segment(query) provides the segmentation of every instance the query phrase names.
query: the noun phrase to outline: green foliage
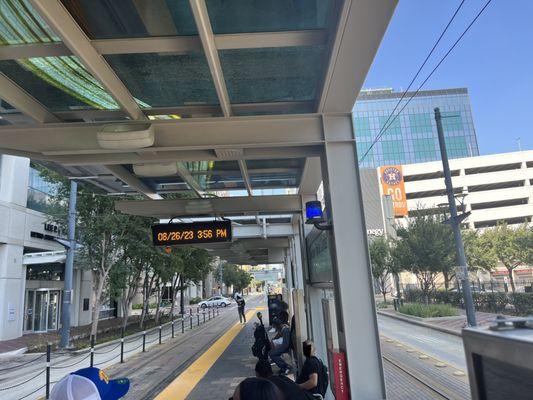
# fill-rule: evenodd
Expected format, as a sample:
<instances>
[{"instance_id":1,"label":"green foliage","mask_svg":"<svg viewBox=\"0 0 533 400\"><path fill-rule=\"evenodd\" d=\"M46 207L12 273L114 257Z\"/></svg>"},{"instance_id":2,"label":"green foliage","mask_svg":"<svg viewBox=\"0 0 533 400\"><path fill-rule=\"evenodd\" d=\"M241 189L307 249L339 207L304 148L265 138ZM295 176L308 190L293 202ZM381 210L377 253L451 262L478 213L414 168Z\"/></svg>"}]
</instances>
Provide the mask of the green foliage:
<instances>
[{"instance_id":1,"label":"green foliage","mask_svg":"<svg viewBox=\"0 0 533 400\"><path fill-rule=\"evenodd\" d=\"M517 314L525 316L533 315L533 293L513 293L509 296Z\"/></svg>"},{"instance_id":2,"label":"green foliage","mask_svg":"<svg viewBox=\"0 0 533 400\"><path fill-rule=\"evenodd\" d=\"M514 313L518 315L529 315L533 314L533 293L519 293L489 292L472 292L473 299L476 310L494 313L502 313L507 312L512 313L514 307ZM457 308L462 306L462 293L454 291L436 291L431 293L428 300L432 303L441 304L447 304ZM405 301L409 303L425 303L423 291L416 289L412 289L404 292Z\"/></svg>"},{"instance_id":3,"label":"green foliage","mask_svg":"<svg viewBox=\"0 0 533 400\"><path fill-rule=\"evenodd\" d=\"M392 303L384 302L379 302L379 304L378 302L376 306L377 308L378 309L384 309L388 308L391 304Z\"/></svg>"},{"instance_id":4,"label":"green foliage","mask_svg":"<svg viewBox=\"0 0 533 400\"><path fill-rule=\"evenodd\" d=\"M390 273L393 271L393 260L391 254L391 249L389 241L383 237L379 237L370 241L369 246L369 250L372 267L372 274L376 283L379 287L380 291L384 298L385 303L386 301L386 294L390 291L389 278Z\"/></svg>"},{"instance_id":5,"label":"green foliage","mask_svg":"<svg viewBox=\"0 0 533 400\"><path fill-rule=\"evenodd\" d=\"M133 310L141 310L143 308L143 304L141 303L137 303L139 304L133 304L132 307Z\"/></svg>"},{"instance_id":6,"label":"green foliage","mask_svg":"<svg viewBox=\"0 0 533 400\"><path fill-rule=\"evenodd\" d=\"M517 228L510 227L506 224L500 224L493 228L484 230L483 232L465 232L464 236L465 246L465 250L469 265L490 271L499 263L503 264L508 271L508 275L511 286L513 292L515 292L515 286L513 276L513 270L519 266L525 264L533 264L533 227L528 227L526 223Z\"/></svg>"},{"instance_id":7,"label":"green foliage","mask_svg":"<svg viewBox=\"0 0 533 400\"><path fill-rule=\"evenodd\" d=\"M454 264L453 259L455 255L453 233L449 225L443 223L442 215L425 215L419 212L414 218L410 219L407 227L397 229L399 239L393 251L394 262L403 270L410 271L416 275L422 291L427 299L429 294L435 287L435 280L438 273L443 273L448 282L453 274L452 268Z\"/></svg>"},{"instance_id":8,"label":"green foliage","mask_svg":"<svg viewBox=\"0 0 533 400\"><path fill-rule=\"evenodd\" d=\"M488 236L478 231L468 230L464 230L462 234L467 262L471 270L479 269L484 270L489 272L496 268L498 260L493 248L490 243Z\"/></svg>"},{"instance_id":9,"label":"green foliage","mask_svg":"<svg viewBox=\"0 0 533 400\"><path fill-rule=\"evenodd\" d=\"M194 297L189 300L189 304L194 305L194 304L198 304L198 303L203 300L199 297Z\"/></svg>"},{"instance_id":10,"label":"green foliage","mask_svg":"<svg viewBox=\"0 0 533 400\"><path fill-rule=\"evenodd\" d=\"M440 317L455 316L459 315L458 310L454 307L450 305L444 304L430 304L408 303L399 307L399 312L405 314L411 315L424 318L431 318Z\"/></svg>"},{"instance_id":11,"label":"green foliage","mask_svg":"<svg viewBox=\"0 0 533 400\"><path fill-rule=\"evenodd\" d=\"M227 263L223 265L222 272L224 283L227 287L233 285L235 291L240 292L245 288L249 286L253 279L252 275L247 272L240 269L237 265ZM220 274L217 274L217 279L220 279Z\"/></svg>"}]
</instances>

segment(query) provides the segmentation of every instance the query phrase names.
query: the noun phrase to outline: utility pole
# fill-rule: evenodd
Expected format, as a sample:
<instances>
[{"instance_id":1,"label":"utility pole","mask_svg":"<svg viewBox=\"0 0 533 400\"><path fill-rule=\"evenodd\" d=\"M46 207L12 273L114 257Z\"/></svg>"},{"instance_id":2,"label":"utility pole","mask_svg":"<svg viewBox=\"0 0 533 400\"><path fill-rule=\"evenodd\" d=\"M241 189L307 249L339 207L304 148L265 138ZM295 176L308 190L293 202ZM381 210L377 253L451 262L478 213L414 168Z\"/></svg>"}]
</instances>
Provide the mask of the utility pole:
<instances>
[{"instance_id":1,"label":"utility pole","mask_svg":"<svg viewBox=\"0 0 533 400\"><path fill-rule=\"evenodd\" d=\"M70 327L71 323L70 316L72 297L73 265L76 246L75 235L76 213L77 187L77 183L73 178L70 182L70 192L68 218L68 236L67 255L65 268L64 291L62 305L62 325L60 343L60 348L67 348L70 344Z\"/></svg>"},{"instance_id":2,"label":"utility pole","mask_svg":"<svg viewBox=\"0 0 533 400\"><path fill-rule=\"evenodd\" d=\"M451 216L450 221L453 230L456 252L456 258L459 270L457 274L462 283L464 299L467 317L467 322L469 326L477 326L470 283L468 273L468 269L460 227L461 221L469 215L467 214L457 215L457 210L446 148L442 124L442 118L439 107L434 109L437 129L445 182L449 208Z\"/></svg>"},{"instance_id":3,"label":"utility pole","mask_svg":"<svg viewBox=\"0 0 533 400\"><path fill-rule=\"evenodd\" d=\"M223 268L221 259L219 257L219 267L220 285L220 294L222 297L223 293Z\"/></svg>"}]
</instances>

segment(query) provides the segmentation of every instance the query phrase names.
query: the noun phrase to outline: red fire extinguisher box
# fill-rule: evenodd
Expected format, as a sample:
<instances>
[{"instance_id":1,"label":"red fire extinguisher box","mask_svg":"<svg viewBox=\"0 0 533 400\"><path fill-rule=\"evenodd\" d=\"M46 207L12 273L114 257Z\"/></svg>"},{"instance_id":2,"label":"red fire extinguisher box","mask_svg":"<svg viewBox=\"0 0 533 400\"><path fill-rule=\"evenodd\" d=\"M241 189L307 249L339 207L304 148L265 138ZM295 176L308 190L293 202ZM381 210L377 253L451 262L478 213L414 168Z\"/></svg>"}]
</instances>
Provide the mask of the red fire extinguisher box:
<instances>
[{"instance_id":1,"label":"red fire extinguisher box","mask_svg":"<svg viewBox=\"0 0 533 400\"><path fill-rule=\"evenodd\" d=\"M333 362L334 386L335 396L336 400L349 400L350 398L349 383L347 374L346 363L346 357L344 353L339 350L333 350Z\"/></svg>"}]
</instances>

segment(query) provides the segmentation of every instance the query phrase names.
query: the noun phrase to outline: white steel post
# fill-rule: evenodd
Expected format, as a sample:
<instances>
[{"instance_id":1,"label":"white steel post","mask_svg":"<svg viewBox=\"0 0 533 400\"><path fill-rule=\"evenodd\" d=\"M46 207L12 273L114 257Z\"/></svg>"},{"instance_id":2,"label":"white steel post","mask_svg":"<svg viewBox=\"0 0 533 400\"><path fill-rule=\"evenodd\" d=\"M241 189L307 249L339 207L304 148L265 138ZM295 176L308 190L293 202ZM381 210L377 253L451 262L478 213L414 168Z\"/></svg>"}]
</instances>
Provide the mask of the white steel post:
<instances>
[{"instance_id":1,"label":"white steel post","mask_svg":"<svg viewBox=\"0 0 533 400\"><path fill-rule=\"evenodd\" d=\"M350 114L323 115L325 148L322 164L325 196L328 216L328 222L333 225L330 234L330 249L332 258L335 299L339 332L339 345L346 355L351 395L351 399L384 399L386 396L375 308L361 189L352 122Z\"/></svg>"}]
</instances>

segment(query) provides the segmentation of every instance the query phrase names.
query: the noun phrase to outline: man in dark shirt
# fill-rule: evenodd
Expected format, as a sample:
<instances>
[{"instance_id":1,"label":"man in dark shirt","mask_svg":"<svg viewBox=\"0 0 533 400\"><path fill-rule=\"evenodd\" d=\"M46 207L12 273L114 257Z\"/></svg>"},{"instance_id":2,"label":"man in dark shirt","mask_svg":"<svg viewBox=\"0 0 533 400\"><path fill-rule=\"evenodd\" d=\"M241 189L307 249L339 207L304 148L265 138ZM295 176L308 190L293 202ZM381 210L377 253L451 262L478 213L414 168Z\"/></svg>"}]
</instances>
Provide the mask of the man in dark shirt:
<instances>
[{"instance_id":1,"label":"man in dark shirt","mask_svg":"<svg viewBox=\"0 0 533 400\"><path fill-rule=\"evenodd\" d=\"M306 359L302 367L302 370L296 381L300 388L313 395L316 394L320 394L319 387L319 381L321 373L321 362L315 355L315 348L313 342L308 340L303 343L303 352Z\"/></svg>"},{"instance_id":2,"label":"man in dark shirt","mask_svg":"<svg viewBox=\"0 0 533 400\"><path fill-rule=\"evenodd\" d=\"M300 388L297 384L286 376L274 376L270 363L266 360L259 360L255 367L256 376L262 378L268 379L278 387L283 394L286 400L309 400L313 399L313 397Z\"/></svg>"},{"instance_id":3,"label":"man in dark shirt","mask_svg":"<svg viewBox=\"0 0 533 400\"><path fill-rule=\"evenodd\" d=\"M236 298L236 302L237 304L239 317L240 323L246 323L245 308L245 302L244 298L241 295L237 295Z\"/></svg>"}]
</instances>

